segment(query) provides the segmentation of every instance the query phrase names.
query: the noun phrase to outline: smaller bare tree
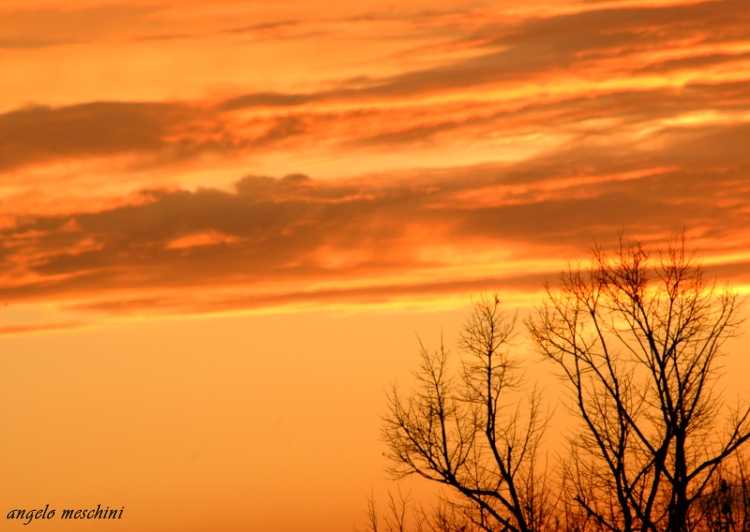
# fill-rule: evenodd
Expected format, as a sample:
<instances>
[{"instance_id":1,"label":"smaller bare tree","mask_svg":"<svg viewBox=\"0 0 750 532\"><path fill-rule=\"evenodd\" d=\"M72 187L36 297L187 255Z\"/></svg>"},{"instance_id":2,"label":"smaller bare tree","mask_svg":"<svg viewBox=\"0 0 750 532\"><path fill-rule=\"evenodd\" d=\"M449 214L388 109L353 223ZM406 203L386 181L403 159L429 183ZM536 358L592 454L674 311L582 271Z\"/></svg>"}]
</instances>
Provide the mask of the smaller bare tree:
<instances>
[{"instance_id":1,"label":"smaller bare tree","mask_svg":"<svg viewBox=\"0 0 750 532\"><path fill-rule=\"evenodd\" d=\"M476 303L465 324L459 342L464 357L455 372L449 365L449 355L443 345L436 352L430 352L420 343L421 365L415 373L419 388L405 398L394 385L389 397L389 410L384 419L383 436L388 448L386 455L391 461L391 473L396 479L414 474L450 487L456 497L452 505L453 517L458 510L475 528L486 531L537 532L549 528L551 501L544 472L538 462L539 445L546 423L538 392L532 392L524 407L518 392L521 384L521 375L516 361L509 352L516 320L502 313L497 295L493 294Z\"/></svg>"},{"instance_id":2,"label":"smaller bare tree","mask_svg":"<svg viewBox=\"0 0 750 532\"><path fill-rule=\"evenodd\" d=\"M695 510L690 516L689 528L697 532L750 532L750 464L745 453L737 453L731 463L725 463L720 464L702 496L695 504Z\"/></svg>"},{"instance_id":3,"label":"smaller bare tree","mask_svg":"<svg viewBox=\"0 0 750 532\"><path fill-rule=\"evenodd\" d=\"M399 489L396 497L389 490L386 512L382 514L378 511L373 494L367 497L366 526L363 532L480 532L479 528L465 515L462 506L445 498L441 498L438 504L428 512L422 504L416 504L408 495L404 496ZM359 528L355 527L353 532L360 532Z\"/></svg>"}]
</instances>

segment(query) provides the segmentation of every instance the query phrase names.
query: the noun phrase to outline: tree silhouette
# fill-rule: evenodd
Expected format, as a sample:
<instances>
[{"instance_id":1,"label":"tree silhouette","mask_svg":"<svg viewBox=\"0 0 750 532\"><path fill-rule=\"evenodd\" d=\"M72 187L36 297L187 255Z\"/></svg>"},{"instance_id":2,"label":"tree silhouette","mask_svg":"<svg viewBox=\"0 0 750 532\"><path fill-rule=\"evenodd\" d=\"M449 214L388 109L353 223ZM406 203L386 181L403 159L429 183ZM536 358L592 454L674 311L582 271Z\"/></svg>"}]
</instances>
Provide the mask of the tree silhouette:
<instances>
[{"instance_id":1,"label":"tree silhouette","mask_svg":"<svg viewBox=\"0 0 750 532\"><path fill-rule=\"evenodd\" d=\"M532 393L525 409L521 408L517 394L508 396L519 389L521 377L514 359L509 352L509 345L513 337L516 320L501 313L498 298L494 295L477 301L465 325L459 342L463 355L459 371L451 371L448 353L442 345L439 350L431 353L421 344L421 365L415 374L420 388L406 398L394 386L389 396L389 410L384 419L383 437L387 444L392 476L398 478L415 474L451 487L461 498L460 511L474 526L486 531L533 532L545 529L546 486L545 477L537 468L537 450L546 421L541 411L538 393Z\"/></svg>"},{"instance_id":2,"label":"tree silhouette","mask_svg":"<svg viewBox=\"0 0 750 532\"><path fill-rule=\"evenodd\" d=\"M588 528L621 532L680 532L715 527L700 510L700 503L723 465L750 437L747 408L732 410L723 433L716 428L721 402L714 389L723 342L734 335L740 322L737 316L738 295L705 280L701 269L682 242L654 255L640 243L622 244L613 257L596 248L588 268L572 268L562 275L562 289L548 292L547 299L527 325L539 351L556 365L572 393L573 411L582 424L572 443L572 453L564 468L565 488L584 512Z\"/></svg>"},{"instance_id":3,"label":"tree silhouette","mask_svg":"<svg viewBox=\"0 0 750 532\"><path fill-rule=\"evenodd\" d=\"M542 358L550 362L569 392L567 405L574 421L568 447L551 468L540 466L540 442L547 423L538 392L522 399L520 367L510 351L517 320L501 312L497 294L482 297L469 314L458 340L462 356L456 365L443 346L431 353L420 343L421 364L416 372L417 388L405 397L395 386L389 394L383 430L391 472L395 479L414 474L451 488L431 517L420 507L414 518L414 531L476 532L750 532L750 461L743 450L750 437L750 406L726 408L716 388L724 342L738 333L740 299L736 293L706 280L702 269L681 240L655 252L638 242L624 243L611 255L596 247L587 266L571 267L561 275L561 287L548 288L545 300L526 321L529 336ZM406 531L406 499L391 499L387 530ZM378 521L373 499L369 503L370 529L375 532Z\"/></svg>"}]
</instances>

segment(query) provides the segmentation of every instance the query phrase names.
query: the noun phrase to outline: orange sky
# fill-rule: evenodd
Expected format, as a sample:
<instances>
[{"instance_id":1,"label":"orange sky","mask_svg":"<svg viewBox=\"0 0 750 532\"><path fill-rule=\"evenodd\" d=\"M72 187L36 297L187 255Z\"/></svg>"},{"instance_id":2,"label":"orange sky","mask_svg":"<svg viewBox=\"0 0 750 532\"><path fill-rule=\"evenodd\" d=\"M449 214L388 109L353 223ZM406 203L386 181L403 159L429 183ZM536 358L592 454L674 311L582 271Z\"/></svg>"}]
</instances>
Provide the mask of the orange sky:
<instances>
[{"instance_id":1,"label":"orange sky","mask_svg":"<svg viewBox=\"0 0 750 532\"><path fill-rule=\"evenodd\" d=\"M408 375L416 348L415 332L436 340L442 327L451 339L473 294L497 287L509 306L529 306L567 261L584 257L594 241L610 246L620 231L658 245L684 230L712 275L750 292L750 18L745 1L561 0L327 2L219 0L174 1L6 0L0 6L0 230L0 343L2 347L0 422L6 429L0 455L4 478L0 498L7 507L128 505L119 531L276 530L347 531L361 519L365 493L383 483L378 431L387 384Z\"/></svg>"}]
</instances>

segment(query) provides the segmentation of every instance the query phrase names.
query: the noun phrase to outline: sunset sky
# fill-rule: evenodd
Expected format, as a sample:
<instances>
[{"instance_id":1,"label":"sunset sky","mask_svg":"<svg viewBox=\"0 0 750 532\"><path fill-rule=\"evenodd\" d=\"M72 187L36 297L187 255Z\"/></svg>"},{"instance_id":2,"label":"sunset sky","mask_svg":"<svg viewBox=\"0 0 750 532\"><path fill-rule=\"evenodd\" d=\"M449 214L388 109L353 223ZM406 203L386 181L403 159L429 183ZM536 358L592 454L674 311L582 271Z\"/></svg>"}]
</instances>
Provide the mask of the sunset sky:
<instances>
[{"instance_id":1,"label":"sunset sky","mask_svg":"<svg viewBox=\"0 0 750 532\"><path fill-rule=\"evenodd\" d=\"M0 515L14 508L126 506L118 523L32 523L47 530L344 532L361 523L367 493L387 488L379 430L387 386L396 379L408 381L418 345L416 334L435 346L442 333L450 346L471 301L483 290L498 289L509 309L531 307L567 262L585 258L594 242L610 248L621 234L658 246L683 233L710 274L750 294L750 13L746 0L711 1L561 0L322 2L283 0L4 0L0 5L0 358L0 462ZM0 519L0 531L23 525Z\"/></svg>"}]
</instances>

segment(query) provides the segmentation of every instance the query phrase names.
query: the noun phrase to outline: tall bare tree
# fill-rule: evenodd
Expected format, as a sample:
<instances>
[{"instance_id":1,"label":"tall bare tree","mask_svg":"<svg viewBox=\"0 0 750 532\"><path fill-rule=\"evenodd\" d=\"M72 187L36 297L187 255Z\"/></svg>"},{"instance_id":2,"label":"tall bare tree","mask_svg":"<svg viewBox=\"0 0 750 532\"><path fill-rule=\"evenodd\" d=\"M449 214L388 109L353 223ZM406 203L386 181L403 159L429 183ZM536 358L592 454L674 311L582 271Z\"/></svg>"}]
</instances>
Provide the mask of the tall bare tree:
<instances>
[{"instance_id":1,"label":"tall bare tree","mask_svg":"<svg viewBox=\"0 0 750 532\"><path fill-rule=\"evenodd\" d=\"M416 374L418 390L404 398L395 386L389 396L389 410L384 419L383 437L387 443L392 475L397 478L415 474L450 487L457 496L455 506L478 529L487 531L534 532L545 530L551 515L545 477L538 464L538 447L546 423L538 394L532 392L528 401L522 401L518 392L522 381L519 369L509 350L517 319L502 314L496 294L477 301L466 322L459 342L463 357L454 372L450 366L448 353L442 345L438 351L430 352L421 344L421 364Z\"/></svg>"},{"instance_id":2,"label":"tall bare tree","mask_svg":"<svg viewBox=\"0 0 750 532\"><path fill-rule=\"evenodd\" d=\"M750 439L749 409L743 408L728 409L726 424L717 423L724 406L714 389L724 342L737 332L739 297L734 293L706 280L701 269L682 241L654 254L639 242L625 243L611 256L597 247L587 268L571 268L561 276L562 288L548 291L546 301L526 324L539 351L557 367L570 392L572 413L582 422L572 442L572 455L565 465L563 486L577 507L568 507L573 529L619 532L681 532L712 528L703 502L709 492L715 497L722 494L714 489L722 466Z\"/></svg>"}]
</instances>

